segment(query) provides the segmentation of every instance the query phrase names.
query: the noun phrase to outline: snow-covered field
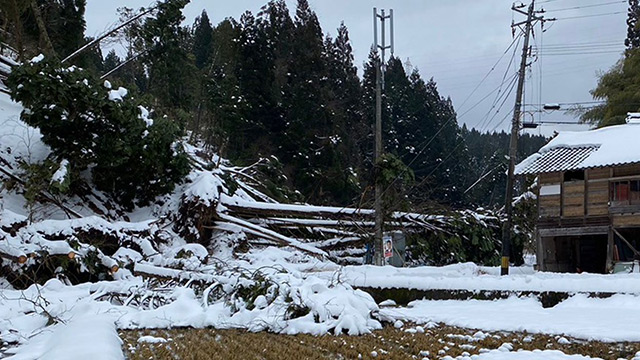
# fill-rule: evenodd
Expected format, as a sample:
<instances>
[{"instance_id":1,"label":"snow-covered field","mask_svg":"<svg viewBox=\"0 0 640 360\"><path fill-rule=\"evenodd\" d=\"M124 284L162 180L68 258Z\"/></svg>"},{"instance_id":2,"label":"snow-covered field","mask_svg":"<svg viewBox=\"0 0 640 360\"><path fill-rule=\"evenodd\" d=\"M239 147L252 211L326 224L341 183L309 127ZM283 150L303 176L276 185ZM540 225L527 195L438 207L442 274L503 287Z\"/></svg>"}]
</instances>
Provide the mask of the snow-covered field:
<instances>
[{"instance_id":1,"label":"snow-covered field","mask_svg":"<svg viewBox=\"0 0 640 360\"><path fill-rule=\"evenodd\" d=\"M436 289L465 290L530 291L539 292L552 291L573 293L582 292L616 293L635 294L640 295L640 273L630 273L605 275L584 273L580 274L565 274L542 272L535 272L531 266L511 267L509 276L499 276L500 269L496 267L488 267L478 266L472 263L464 263L441 267L398 268L389 267L363 266L347 266L341 269L341 279L350 284L357 287L388 288L403 288L423 290ZM330 277L334 269L324 274Z\"/></svg>"}]
</instances>

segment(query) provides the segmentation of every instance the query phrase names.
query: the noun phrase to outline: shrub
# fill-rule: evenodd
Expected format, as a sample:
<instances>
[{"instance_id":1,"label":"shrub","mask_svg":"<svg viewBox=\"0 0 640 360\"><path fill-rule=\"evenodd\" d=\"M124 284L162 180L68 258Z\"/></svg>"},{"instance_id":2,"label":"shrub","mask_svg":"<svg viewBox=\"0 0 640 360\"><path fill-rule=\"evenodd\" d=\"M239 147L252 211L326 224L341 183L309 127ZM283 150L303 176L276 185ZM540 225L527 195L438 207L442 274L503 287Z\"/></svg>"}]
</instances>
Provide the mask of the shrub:
<instances>
[{"instance_id":1,"label":"shrub","mask_svg":"<svg viewBox=\"0 0 640 360\"><path fill-rule=\"evenodd\" d=\"M144 205L159 195L169 192L187 173L189 169L187 157L178 141L180 134L179 127L166 118L152 119L148 111L127 94L127 90L123 88L112 90L108 82L101 84L88 72L76 67L63 68L57 61L39 58L15 68L7 82L14 100L21 102L24 107L21 117L26 123L40 129L45 143L51 147L56 163L66 159L75 175L90 168L93 182L98 189L107 193L124 206L131 207L135 204Z\"/></svg>"}]
</instances>

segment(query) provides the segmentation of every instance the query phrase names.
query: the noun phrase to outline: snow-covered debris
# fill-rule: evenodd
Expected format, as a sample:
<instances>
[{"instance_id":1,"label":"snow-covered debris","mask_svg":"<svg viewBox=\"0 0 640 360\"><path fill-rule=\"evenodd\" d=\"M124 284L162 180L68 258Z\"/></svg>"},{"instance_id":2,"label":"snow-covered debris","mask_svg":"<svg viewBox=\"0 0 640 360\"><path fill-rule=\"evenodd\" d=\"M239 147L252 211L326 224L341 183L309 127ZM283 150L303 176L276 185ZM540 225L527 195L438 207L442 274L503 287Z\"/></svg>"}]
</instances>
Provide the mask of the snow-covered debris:
<instances>
[{"instance_id":1,"label":"snow-covered debris","mask_svg":"<svg viewBox=\"0 0 640 360\"><path fill-rule=\"evenodd\" d=\"M138 277L123 278L119 281L90 283L69 286L56 279L50 280L43 286L33 285L22 291L7 289L0 298L0 337L9 342L16 342L21 345L11 351L26 359L29 353L37 359L44 350L52 351L53 345L47 349L43 344L61 343L55 350L66 354L83 351L81 346L75 351L72 343L65 343L72 333L79 332L100 340L104 346L104 353L120 359L115 351L120 345L117 335L112 339L110 334L115 334L115 329L166 328L179 326L229 328L242 328L252 331L266 330L288 334L306 333L320 335L328 333L357 335L381 328L381 324L373 317L379 308L368 294L342 283L329 281L312 276L276 268L256 268L246 263L247 268L238 267L239 263L229 262L214 266L202 264L193 271L177 268L173 269L141 263L136 263L135 272L155 279L171 279L160 283L143 281ZM97 325L90 331L85 331L86 324L93 321ZM29 335L36 332L41 334L31 339ZM199 249L192 248L196 254Z\"/></svg>"},{"instance_id":2,"label":"snow-covered debris","mask_svg":"<svg viewBox=\"0 0 640 360\"><path fill-rule=\"evenodd\" d=\"M395 306L397 305L395 301L391 299L387 299L379 303L379 306Z\"/></svg>"},{"instance_id":3,"label":"snow-covered debris","mask_svg":"<svg viewBox=\"0 0 640 360\"><path fill-rule=\"evenodd\" d=\"M215 173L207 171L203 171L201 172L194 172L190 177L190 183L184 191L184 199L189 202L193 201L201 203L208 207L218 203L221 194L225 189L224 183Z\"/></svg>"}]
</instances>

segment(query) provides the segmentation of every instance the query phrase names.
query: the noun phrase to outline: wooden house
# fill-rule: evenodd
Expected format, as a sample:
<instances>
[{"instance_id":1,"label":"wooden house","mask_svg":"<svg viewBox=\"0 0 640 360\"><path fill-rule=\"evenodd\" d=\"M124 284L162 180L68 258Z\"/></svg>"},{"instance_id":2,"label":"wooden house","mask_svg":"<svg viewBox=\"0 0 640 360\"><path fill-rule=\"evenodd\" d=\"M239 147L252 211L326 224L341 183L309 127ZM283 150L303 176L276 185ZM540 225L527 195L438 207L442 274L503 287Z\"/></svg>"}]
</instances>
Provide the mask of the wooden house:
<instances>
[{"instance_id":1,"label":"wooden house","mask_svg":"<svg viewBox=\"0 0 640 360\"><path fill-rule=\"evenodd\" d=\"M638 250L640 243L640 123L631 121L627 124L588 131L560 133L536 153L517 165L515 174L536 176L538 180L538 216L536 229L538 269L542 271L608 273L640 258Z\"/></svg>"}]
</instances>

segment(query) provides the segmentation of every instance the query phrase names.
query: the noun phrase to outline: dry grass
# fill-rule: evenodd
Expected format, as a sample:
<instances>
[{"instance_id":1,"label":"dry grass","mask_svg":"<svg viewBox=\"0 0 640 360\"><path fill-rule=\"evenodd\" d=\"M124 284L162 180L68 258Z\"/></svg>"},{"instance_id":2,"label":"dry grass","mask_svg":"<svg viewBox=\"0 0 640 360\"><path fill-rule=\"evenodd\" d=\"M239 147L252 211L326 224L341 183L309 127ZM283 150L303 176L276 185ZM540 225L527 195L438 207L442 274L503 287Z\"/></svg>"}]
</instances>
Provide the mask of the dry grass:
<instances>
[{"instance_id":1,"label":"dry grass","mask_svg":"<svg viewBox=\"0 0 640 360\"><path fill-rule=\"evenodd\" d=\"M429 351L428 359L438 359L448 355L454 357L465 353L478 354L481 349L495 349L506 342L512 343L514 350L557 349L569 354L580 354L600 357L606 359L631 358L640 348L640 343L613 343L587 342L569 338L570 344L559 344L556 336L504 332L492 333L482 340L474 341L468 338L478 330L439 326L422 333L410 333L390 327L365 336L319 336L301 335L291 336L266 333L250 333L238 330L192 329L123 331L120 335L124 341L124 349L129 359L230 359L276 359L280 360L327 359L373 359L372 352L377 351L377 359L421 359ZM172 340L161 344L138 343L139 336L150 335Z\"/></svg>"}]
</instances>

